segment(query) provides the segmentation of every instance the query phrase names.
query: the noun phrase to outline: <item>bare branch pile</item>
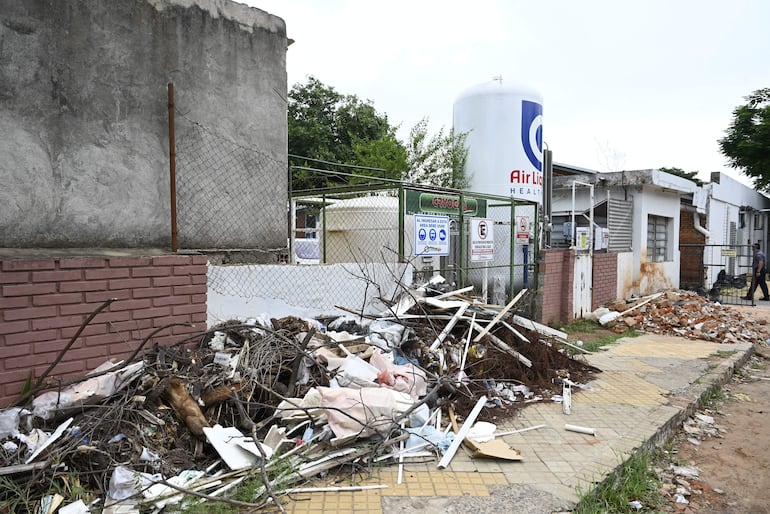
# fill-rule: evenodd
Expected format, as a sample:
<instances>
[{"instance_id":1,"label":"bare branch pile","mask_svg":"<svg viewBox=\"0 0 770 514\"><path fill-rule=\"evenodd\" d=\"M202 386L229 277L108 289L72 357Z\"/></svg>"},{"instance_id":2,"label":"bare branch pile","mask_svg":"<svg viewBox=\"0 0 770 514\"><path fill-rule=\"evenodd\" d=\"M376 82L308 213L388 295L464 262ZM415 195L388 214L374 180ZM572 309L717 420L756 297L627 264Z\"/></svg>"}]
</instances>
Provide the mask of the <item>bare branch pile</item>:
<instances>
[{"instance_id":1,"label":"bare branch pile","mask_svg":"<svg viewBox=\"0 0 770 514\"><path fill-rule=\"evenodd\" d=\"M558 400L559 380L586 381L596 370L556 349L567 335L518 316L514 308L525 291L505 307L481 304L463 295L464 291L443 291L441 284L407 290L376 320L359 314L332 319L305 320L293 317L265 320L229 321L173 346L148 348L132 361L106 364L79 381L57 385L49 380L29 401L0 413L0 482L0 506L19 512L36 512L45 502L66 501L117 508L129 505L147 512L160 511L167 504L188 499L225 501L255 508L272 502L280 508L282 493L321 474L363 474L372 463L403 460L405 454L438 459L444 467L474 424L511 417L528 402ZM230 498L231 489L245 480L258 485L247 503ZM515 450L508 448L491 455L518 460Z\"/></svg>"}]
</instances>

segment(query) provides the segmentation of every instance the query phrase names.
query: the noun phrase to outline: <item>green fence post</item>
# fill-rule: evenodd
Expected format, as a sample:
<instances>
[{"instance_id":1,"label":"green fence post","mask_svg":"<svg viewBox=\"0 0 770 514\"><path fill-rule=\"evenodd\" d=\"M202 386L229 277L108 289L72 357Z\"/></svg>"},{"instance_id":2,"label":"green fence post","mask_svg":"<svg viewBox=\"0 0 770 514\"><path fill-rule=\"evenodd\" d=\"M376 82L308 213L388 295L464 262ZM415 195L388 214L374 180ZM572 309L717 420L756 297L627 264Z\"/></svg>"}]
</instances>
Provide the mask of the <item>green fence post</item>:
<instances>
[{"instance_id":1,"label":"green fence post","mask_svg":"<svg viewBox=\"0 0 770 514\"><path fill-rule=\"evenodd\" d=\"M459 262L459 270L460 288L467 286L466 266L467 250L467 243L465 235L464 218L465 199L463 193L460 193L459 198L459 214L458 221L459 219L458 235L460 243Z\"/></svg>"},{"instance_id":2,"label":"green fence post","mask_svg":"<svg viewBox=\"0 0 770 514\"><path fill-rule=\"evenodd\" d=\"M517 230L515 213L516 209L516 203L514 199L510 199L510 219L511 227L509 241L509 293L508 300L511 301L515 294L514 290L515 284L515 268L516 232Z\"/></svg>"},{"instance_id":3,"label":"green fence post","mask_svg":"<svg viewBox=\"0 0 770 514\"><path fill-rule=\"evenodd\" d=\"M323 261L322 261L325 265L327 262L327 238L328 240L326 229L327 222L326 205L326 196L324 193L322 196L322 224L323 246L322 244Z\"/></svg>"},{"instance_id":4,"label":"green fence post","mask_svg":"<svg viewBox=\"0 0 770 514\"><path fill-rule=\"evenodd\" d=\"M406 262L405 253L405 244L404 240L405 236L405 192L402 184L399 184L398 193L398 232L399 236L398 247L398 254L399 262L402 263Z\"/></svg>"}]
</instances>

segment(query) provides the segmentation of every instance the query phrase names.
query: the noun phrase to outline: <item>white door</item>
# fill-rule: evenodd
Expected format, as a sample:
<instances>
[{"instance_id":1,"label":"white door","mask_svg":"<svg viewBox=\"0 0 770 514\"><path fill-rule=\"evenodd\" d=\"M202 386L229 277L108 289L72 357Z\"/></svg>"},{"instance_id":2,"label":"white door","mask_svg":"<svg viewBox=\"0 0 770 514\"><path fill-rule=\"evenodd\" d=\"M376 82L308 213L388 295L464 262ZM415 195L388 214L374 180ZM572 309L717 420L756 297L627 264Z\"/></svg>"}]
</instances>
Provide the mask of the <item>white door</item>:
<instances>
[{"instance_id":1,"label":"white door","mask_svg":"<svg viewBox=\"0 0 770 514\"><path fill-rule=\"evenodd\" d=\"M573 318L578 319L583 317L592 311L592 256L588 254L577 254L575 260L573 290Z\"/></svg>"}]
</instances>

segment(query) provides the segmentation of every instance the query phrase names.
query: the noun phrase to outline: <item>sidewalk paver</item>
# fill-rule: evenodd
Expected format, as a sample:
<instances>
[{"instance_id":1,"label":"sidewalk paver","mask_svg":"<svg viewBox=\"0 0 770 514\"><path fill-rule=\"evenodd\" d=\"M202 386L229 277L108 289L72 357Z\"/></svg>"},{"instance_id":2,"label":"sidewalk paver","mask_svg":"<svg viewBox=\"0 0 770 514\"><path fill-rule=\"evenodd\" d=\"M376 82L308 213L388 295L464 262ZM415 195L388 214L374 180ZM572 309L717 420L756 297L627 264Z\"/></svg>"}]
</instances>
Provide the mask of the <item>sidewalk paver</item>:
<instances>
[{"instance_id":1,"label":"sidewalk paver","mask_svg":"<svg viewBox=\"0 0 770 514\"><path fill-rule=\"evenodd\" d=\"M610 474L621 462L640 448L665 441L696 408L701 397L710 386L722 384L750 355L753 349L748 343L728 345L657 335L644 335L621 340L604 351L586 357L588 362L603 371L585 389L573 388L572 413L565 415L560 404L540 403L527 406L513 419L498 426L498 430L514 430L543 424L545 428L504 436L505 442L521 452L522 460L517 462L472 458L465 448L460 449L446 470L437 469L437 459L404 464L403 484L397 484L397 468L392 465L374 470L361 484L385 484L388 488L344 493L335 492L298 495L285 506L287 511L296 513L329 512L379 513L384 512L464 512L549 513L558 510L569 510L583 493ZM565 423L595 429L595 435L565 430Z\"/></svg>"}]
</instances>

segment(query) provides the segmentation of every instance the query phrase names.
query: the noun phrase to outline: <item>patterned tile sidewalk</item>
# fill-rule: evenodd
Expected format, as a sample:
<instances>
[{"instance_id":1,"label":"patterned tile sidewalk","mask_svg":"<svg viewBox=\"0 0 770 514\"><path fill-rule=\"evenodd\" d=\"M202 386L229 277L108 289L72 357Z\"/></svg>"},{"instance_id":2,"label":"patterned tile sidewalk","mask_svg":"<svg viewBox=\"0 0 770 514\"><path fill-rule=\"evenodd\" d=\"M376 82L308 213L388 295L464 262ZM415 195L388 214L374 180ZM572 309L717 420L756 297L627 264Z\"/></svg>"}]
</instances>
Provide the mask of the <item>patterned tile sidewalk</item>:
<instances>
[{"instance_id":1,"label":"patterned tile sidewalk","mask_svg":"<svg viewBox=\"0 0 770 514\"><path fill-rule=\"evenodd\" d=\"M586 491L612 471L626 458L642 446L662 443L694 411L700 398L711 386L723 384L752 353L750 344L727 345L663 336L647 335L621 341L607 350L586 357L590 363L603 371L583 390L573 389L572 410L570 415L563 414L561 405L550 403L534 404L522 410L516 418L497 430L513 430L541 425L545 428L504 436L503 441L521 452L522 460L517 462L472 458L468 450L462 447L446 470L438 470L436 460L405 463L402 484L397 484L397 467L392 465L374 470L369 478L359 483L366 485L385 485L387 488L350 492L331 492L296 495L284 506L289 513L327 513L334 512L383 513L383 500L400 501L398 512L418 512L426 509L425 497L443 498L443 504L450 505L473 499L476 512L534 512L532 506L541 504L494 494L498 487L520 488L523 494L550 495L552 505L559 504L566 511L577 501L580 493ZM595 429L595 436L565 429L566 424ZM543 512L553 512L553 507L544 507Z\"/></svg>"}]
</instances>

